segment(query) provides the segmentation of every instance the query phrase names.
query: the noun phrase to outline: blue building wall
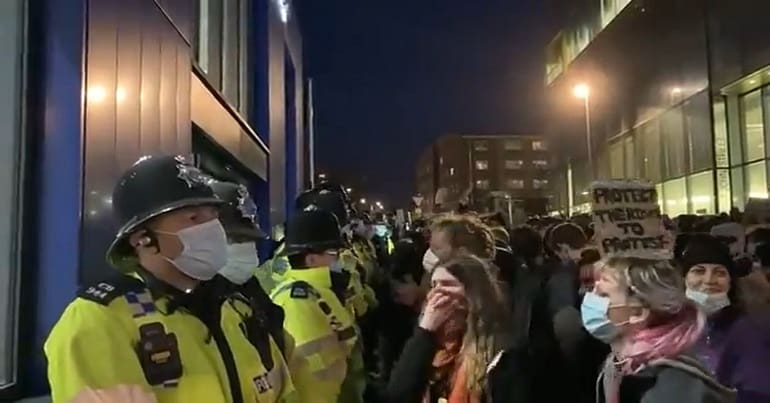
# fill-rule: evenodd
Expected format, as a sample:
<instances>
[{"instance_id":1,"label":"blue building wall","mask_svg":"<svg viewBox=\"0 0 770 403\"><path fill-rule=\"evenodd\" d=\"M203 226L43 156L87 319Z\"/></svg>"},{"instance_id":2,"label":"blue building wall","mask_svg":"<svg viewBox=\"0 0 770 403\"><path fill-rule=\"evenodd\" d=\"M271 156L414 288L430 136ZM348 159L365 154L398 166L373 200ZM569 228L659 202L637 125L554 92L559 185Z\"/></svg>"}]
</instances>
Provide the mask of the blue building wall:
<instances>
[{"instance_id":1,"label":"blue building wall","mask_svg":"<svg viewBox=\"0 0 770 403\"><path fill-rule=\"evenodd\" d=\"M121 172L142 155L191 152L192 122L206 129L219 144L260 180L252 184L262 211L262 225L267 226L285 221L286 200L294 200L306 164L295 156L305 155L302 134L289 143L292 151L286 150L286 112L292 113L296 128L303 128L303 104L302 45L297 21L282 9L284 1L253 0L252 59L248 73L254 76L253 110L245 117L225 103L224 97L204 82L205 78L194 72L192 47L196 13L192 0L29 0L33 14L29 47L42 50L31 69L40 76L39 107L28 114L42 123L35 152L38 157L35 195L39 205L35 230L36 255L22 293L35 296L33 312L24 312L29 328L21 331L32 336L19 355L25 365L22 396L35 396L48 392L42 346L52 326L75 295L78 286L110 270L104 262L104 252L117 226L111 214L111 189ZM285 63L288 58L294 66L293 88L286 88ZM285 91L294 91L295 108L286 108Z\"/></svg>"}]
</instances>

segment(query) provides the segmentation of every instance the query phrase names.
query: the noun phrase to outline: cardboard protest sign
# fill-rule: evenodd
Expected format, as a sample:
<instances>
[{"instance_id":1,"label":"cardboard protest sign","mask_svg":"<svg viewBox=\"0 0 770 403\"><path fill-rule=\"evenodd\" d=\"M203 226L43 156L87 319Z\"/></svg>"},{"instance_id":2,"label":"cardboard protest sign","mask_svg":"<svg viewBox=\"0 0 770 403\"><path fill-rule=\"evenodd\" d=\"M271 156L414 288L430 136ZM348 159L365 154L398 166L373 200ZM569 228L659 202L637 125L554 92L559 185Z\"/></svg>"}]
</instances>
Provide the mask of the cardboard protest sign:
<instances>
[{"instance_id":1,"label":"cardboard protest sign","mask_svg":"<svg viewBox=\"0 0 770 403\"><path fill-rule=\"evenodd\" d=\"M591 185L592 211L596 243L603 257L633 257L653 259L672 259L672 253L667 247L667 234L662 221L656 188L651 184L636 180L612 180L595 182Z\"/></svg>"}]
</instances>

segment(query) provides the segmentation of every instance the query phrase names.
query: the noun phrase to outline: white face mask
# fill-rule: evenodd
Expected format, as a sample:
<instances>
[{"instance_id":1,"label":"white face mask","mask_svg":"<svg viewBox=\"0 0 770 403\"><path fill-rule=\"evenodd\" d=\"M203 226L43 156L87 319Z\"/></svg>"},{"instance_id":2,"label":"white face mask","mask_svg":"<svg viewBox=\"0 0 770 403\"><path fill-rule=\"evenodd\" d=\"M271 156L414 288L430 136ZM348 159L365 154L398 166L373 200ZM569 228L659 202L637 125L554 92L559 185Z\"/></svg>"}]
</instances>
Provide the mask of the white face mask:
<instances>
[{"instance_id":1,"label":"white face mask","mask_svg":"<svg viewBox=\"0 0 770 403\"><path fill-rule=\"evenodd\" d=\"M220 270L219 274L235 284L241 285L247 282L250 278L254 276L256 269L259 265L259 260L256 245L252 242L230 244L227 246L228 252L228 260L226 265Z\"/></svg>"},{"instance_id":2,"label":"white face mask","mask_svg":"<svg viewBox=\"0 0 770 403\"><path fill-rule=\"evenodd\" d=\"M688 288L686 291L686 296L697 303L704 311L708 315L715 313L731 304L727 293L710 294L694 290Z\"/></svg>"},{"instance_id":3,"label":"white face mask","mask_svg":"<svg viewBox=\"0 0 770 403\"><path fill-rule=\"evenodd\" d=\"M179 270L191 278L204 281L212 279L227 262L227 238L223 227L218 219L214 219L207 222L186 228L174 233L155 231L158 233L177 236L183 246L182 253L174 259L165 258Z\"/></svg>"},{"instance_id":4,"label":"white face mask","mask_svg":"<svg viewBox=\"0 0 770 403\"><path fill-rule=\"evenodd\" d=\"M431 249L428 249L425 253L422 261L423 267L426 272L431 273L435 268L438 265L439 259Z\"/></svg>"}]
</instances>

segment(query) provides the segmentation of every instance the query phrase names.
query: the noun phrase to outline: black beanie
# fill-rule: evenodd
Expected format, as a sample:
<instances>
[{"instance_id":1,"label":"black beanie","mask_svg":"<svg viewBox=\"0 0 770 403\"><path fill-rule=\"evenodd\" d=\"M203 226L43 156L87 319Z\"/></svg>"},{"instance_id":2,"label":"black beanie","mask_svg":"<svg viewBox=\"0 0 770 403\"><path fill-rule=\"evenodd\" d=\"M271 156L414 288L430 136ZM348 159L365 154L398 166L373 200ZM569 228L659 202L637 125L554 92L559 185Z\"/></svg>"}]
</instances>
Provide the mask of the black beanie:
<instances>
[{"instance_id":1,"label":"black beanie","mask_svg":"<svg viewBox=\"0 0 770 403\"><path fill-rule=\"evenodd\" d=\"M729 248L722 242L718 239L708 234L700 233L692 233L688 238L680 259L684 275L688 272L691 267L700 264L716 264L724 266L733 278L735 275L733 261L731 257Z\"/></svg>"}]
</instances>

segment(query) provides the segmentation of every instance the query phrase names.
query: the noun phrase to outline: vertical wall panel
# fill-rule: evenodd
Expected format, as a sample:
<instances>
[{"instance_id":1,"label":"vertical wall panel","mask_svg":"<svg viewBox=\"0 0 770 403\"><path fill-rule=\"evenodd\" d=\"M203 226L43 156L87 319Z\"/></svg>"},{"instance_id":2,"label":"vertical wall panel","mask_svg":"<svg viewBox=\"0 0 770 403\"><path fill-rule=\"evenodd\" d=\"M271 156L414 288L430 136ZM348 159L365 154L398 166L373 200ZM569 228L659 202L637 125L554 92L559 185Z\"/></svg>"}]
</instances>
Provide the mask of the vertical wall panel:
<instances>
[{"instance_id":1,"label":"vertical wall panel","mask_svg":"<svg viewBox=\"0 0 770 403\"><path fill-rule=\"evenodd\" d=\"M89 2L87 77L87 98L85 122L84 189L84 208L82 218L82 231L83 237L81 281L93 281L103 276L106 269L104 254L119 224L113 217L111 205L112 190L121 173L143 155L187 153L190 149L189 81L190 69L190 48L153 0L137 0L126 2L115 0L94 0Z\"/></svg>"},{"instance_id":2,"label":"vertical wall panel","mask_svg":"<svg viewBox=\"0 0 770 403\"><path fill-rule=\"evenodd\" d=\"M192 43L192 31L194 23L194 19L195 15L194 10L195 0L157 0L158 5L162 8L188 43Z\"/></svg>"},{"instance_id":3,"label":"vertical wall panel","mask_svg":"<svg viewBox=\"0 0 770 403\"><path fill-rule=\"evenodd\" d=\"M79 255L81 242L80 225L82 182L82 150L83 116L82 93L84 81L83 63L86 0L72 0L64 2L56 0L45 0L37 3L41 8L29 11L43 14L39 20L40 43L30 47L31 53L40 56L40 65L30 67L32 81L40 82L40 108L30 111L30 121L40 124L30 135L39 140L37 159L39 176L34 197L37 203L35 216L37 224L34 229L37 246L31 253L35 266L25 268L25 272L32 275L32 285L23 292L36 296L25 316L34 318L32 348L23 356L26 363L30 365L28 373L28 389L25 394L29 396L44 394L48 386L43 348L43 344L52 327L75 294L81 260Z\"/></svg>"},{"instance_id":4,"label":"vertical wall panel","mask_svg":"<svg viewBox=\"0 0 770 403\"><path fill-rule=\"evenodd\" d=\"M190 73L192 60L190 47L180 41L177 46L176 50L177 72L177 90L176 94L177 114L177 123L176 127L177 133L177 145L179 153L188 154L191 152L191 135L192 131L191 112L191 87L191 75Z\"/></svg>"},{"instance_id":5,"label":"vertical wall panel","mask_svg":"<svg viewBox=\"0 0 770 403\"><path fill-rule=\"evenodd\" d=\"M161 53L160 62L160 71L159 110L160 130L159 134L160 138L160 151L165 154L170 154L175 152L177 148L177 121L176 117L177 107L176 103L177 85L177 41L179 37L172 29L161 29L160 34Z\"/></svg>"},{"instance_id":6,"label":"vertical wall panel","mask_svg":"<svg viewBox=\"0 0 770 403\"><path fill-rule=\"evenodd\" d=\"M132 165L141 151L140 124L140 115L141 103L140 99L141 85L141 54L142 44L141 27L142 11L137 2L126 2L118 20L117 58L116 122L115 158L119 171L126 169Z\"/></svg>"},{"instance_id":7,"label":"vertical wall panel","mask_svg":"<svg viewBox=\"0 0 770 403\"><path fill-rule=\"evenodd\" d=\"M160 99L161 57L161 37L160 33L162 28L158 25L161 21L161 17L154 12L142 18L141 88L141 112L140 116L141 128L141 154L147 155L157 152L160 148L160 142L159 135L160 131L159 106Z\"/></svg>"},{"instance_id":8,"label":"vertical wall panel","mask_svg":"<svg viewBox=\"0 0 770 403\"><path fill-rule=\"evenodd\" d=\"M273 1L269 2L270 16L268 20L268 33L269 37L268 52L269 117L270 174L269 178L270 194L270 209L272 222L277 223L283 222L286 216L285 205L286 205L285 184L286 167L285 114L284 67L284 54L285 46L284 37L285 27L278 15L277 7Z\"/></svg>"},{"instance_id":9,"label":"vertical wall panel","mask_svg":"<svg viewBox=\"0 0 770 403\"><path fill-rule=\"evenodd\" d=\"M109 203L115 175L117 170L114 156L116 132L117 54L118 10L107 2L91 1L89 5L89 39L87 47L88 55L86 90L86 137L84 157L84 182L82 224L82 233L81 258L83 262L94 262L103 261L104 252L112 234L112 215ZM88 281L99 275L99 266L92 268L83 268L80 274L80 281Z\"/></svg>"}]
</instances>

